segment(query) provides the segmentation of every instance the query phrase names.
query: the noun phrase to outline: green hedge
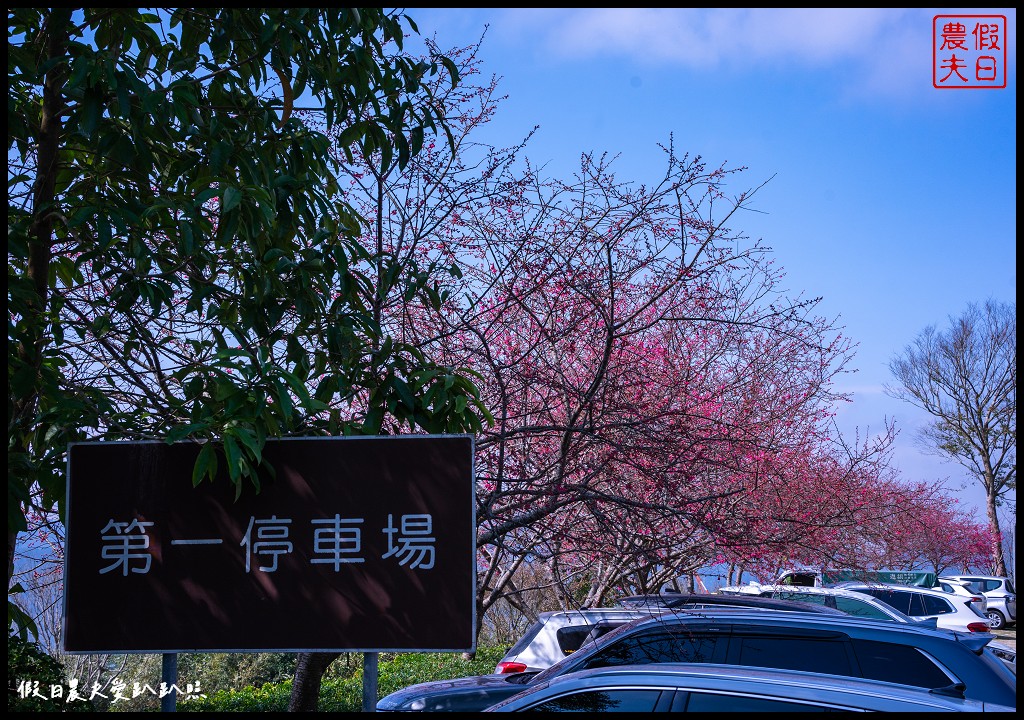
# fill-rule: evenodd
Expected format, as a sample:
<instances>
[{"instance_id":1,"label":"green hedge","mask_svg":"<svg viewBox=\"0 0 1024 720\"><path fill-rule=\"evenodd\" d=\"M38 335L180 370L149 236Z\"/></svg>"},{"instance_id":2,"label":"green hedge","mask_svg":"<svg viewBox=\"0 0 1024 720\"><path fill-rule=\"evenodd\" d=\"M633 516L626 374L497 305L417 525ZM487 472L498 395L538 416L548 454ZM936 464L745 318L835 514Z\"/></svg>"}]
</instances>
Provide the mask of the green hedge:
<instances>
[{"instance_id":1,"label":"green hedge","mask_svg":"<svg viewBox=\"0 0 1024 720\"><path fill-rule=\"evenodd\" d=\"M478 648L475 660L463 660L461 653L383 653L379 656L378 673L378 696L382 697L406 686L420 682L449 679L491 673L506 651L506 647ZM207 697L182 700L177 704L177 710L185 712L286 712L292 687L291 679L280 683L266 683L262 687L208 692ZM352 676L343 678L326 678L322 684L318 710L325 712L359 712L362 708L362 669L358 668Z\"/></svg>"}]
</instances>

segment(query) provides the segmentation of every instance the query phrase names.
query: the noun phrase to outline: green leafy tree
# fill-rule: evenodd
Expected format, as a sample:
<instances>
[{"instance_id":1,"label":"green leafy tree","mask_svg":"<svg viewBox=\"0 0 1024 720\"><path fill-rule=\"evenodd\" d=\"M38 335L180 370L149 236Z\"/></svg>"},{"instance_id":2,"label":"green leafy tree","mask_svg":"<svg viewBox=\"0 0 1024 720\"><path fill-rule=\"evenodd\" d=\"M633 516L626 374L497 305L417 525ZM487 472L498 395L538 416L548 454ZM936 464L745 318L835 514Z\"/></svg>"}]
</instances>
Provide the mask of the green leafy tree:
<instances>
[{"instance_id":1,"label":"green leafy tree","mask_svg":"<svg viewBox=\"0 0 1024 720\"><path fill-rule=\"evenodd\" d=\"M942 332L932 325L922 331L915 340L891 360L889 367L899 384L886 388L889 394L921 408L934 418L921 432L921 439L939 454L960 464L983 486L986 496L986 512L992 538L993 570L999 577L1007 574L998 508L1016 486L1016 303L1002 303L990 300L981 305L971 304L959 317L950 317L950 327Z\"/></svg>"},{"instance_id":2,"label":"green leafy tree","mask_svg":"<svg viewBox=\"0 0 1024 720\"><path fill-rule=\"evenodd\" d=\"M239 491L260 482L265 439L292 435L478 431L487 416L473 381L464 370L435 366L414 347L388 337L373 314L377 277L402 289L403 296L440 304L435 267L366 250L358 241L363 222L337 188L337 167L355 152L380 164L404 166L420 149L425 137L445 130L423 82L443 75L456 84L458 71L445 56L414 60L402 53L403 33L417 28L407 15L378 8L185 8L152 11L138 8L14 8L9 10L8 453L8 588L18 536L31 505L62 508L67 443L80 439L194 441L205 443L192 475L195 484L225 471ZM297 98L318 109L316 126L295 113ZM328 133L341 135L345 151L340 157L329 151Z\"/></svg>"},{"instance_id":3,"label":"green leafy tree","mask_svg":"<svg viewBox=\"0 0 1024 720\"><path fill-rule=\"evenodd\" d=\"M70 686L60 663L54 658L46 653L36 644L28 641L14 633L10 633L8 639L8 712L69 712L90 711L95 708L87 695L75 700L68 699L65 695ZM60 694L55 693L55 688L60 688Z\"/></svg>"}]
</instances>

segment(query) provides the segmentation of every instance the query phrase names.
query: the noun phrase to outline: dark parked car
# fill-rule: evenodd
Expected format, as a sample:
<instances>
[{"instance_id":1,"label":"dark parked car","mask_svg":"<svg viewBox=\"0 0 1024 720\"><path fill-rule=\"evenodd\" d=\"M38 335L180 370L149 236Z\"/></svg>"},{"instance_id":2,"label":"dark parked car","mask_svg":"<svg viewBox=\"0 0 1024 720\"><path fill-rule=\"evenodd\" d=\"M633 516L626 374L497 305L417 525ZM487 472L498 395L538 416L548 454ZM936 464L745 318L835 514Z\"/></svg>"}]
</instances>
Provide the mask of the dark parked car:
<instances>
[{"instance_id":1,"label":"dark parked car","mask_svg":"<svg viewBox=\"0 0 1024 720\"><path fill-rule=\"evenodd\" d=\"M724 607L737 607L753 609L784 610L813 612L837 615L847 614L838 609L814 602L807 602L797 599L781 599L748 595L736 595L701 593L669 593L627 596L616 601L619 605L627 608L642 607L647 608L662 607L668 609L702 609Z\"/></svg>"},{"instance_id":2,"label":"dark parked car","mask_svg":"<svg viewBox=\"0 0 1024 720\"><path fill-rule=\"evenodd\" d=\"M489 708L484 712L561 711L588 712L797 712L814 711L837 712L936 712L951 711L974 712L1012 712L1015 708L936 694L925 689L877 681L796 671L704 664L654 664L590 669L559 676L547 682L539 683Z\"/></svg>"},{"instance_id":3,"label":"dark parked car","mask_svg":"<svg viewBox=\"0 0 1024 720\"><path fill-rule=\"evenodd\" d=\"M798 610L837 614L838 610L818 606L807 603L768 599L705 594L686 594L672 593L660 595L638 595L621 598L617 607L542 612L520 639L497 664L495 673L537 672L548 667L625 622L673 608L696 609L725 606L783 610Z\"/></svg>"},{"instance_id":4,"label":"dark parked car","mask_svg":"<svg viewBox=\"0 0 1024 720\"><path fill-rule=\"evenodd\" d=\"M792 600L804 599L810 602L820 603L838 608L847 614L911 624L917 623L931 627L939 627L937 617L912 618L875 596L844 588L803 587L799 586L762 586L762 595L753 597L767 597ZM997 640L993 640L986 647L986 652L990 651L1002 660L1012 672L1016 673L1015 656L1015 649Z\"/></svg>"},{"instance_id":5,"label":"dark parked car","mask_svg":"<svg viewBox=\"0 0 1024 720\"><path fill-rule=\"evenodd\" d=\"M844 615L789 611L755 610L722 607L717 609L675 610L626 623L538 674L490 675L414 685L387 696L377 703L377 710L479 711L532 686L571 672L599 667L671 662L728 664L754 667L797 670L877 680L926 689L938 694L1011 706L1016 706L1015 676L993 653L983 651L993 635L977 633L967 634Z\"/></svg>"}]
</instances>

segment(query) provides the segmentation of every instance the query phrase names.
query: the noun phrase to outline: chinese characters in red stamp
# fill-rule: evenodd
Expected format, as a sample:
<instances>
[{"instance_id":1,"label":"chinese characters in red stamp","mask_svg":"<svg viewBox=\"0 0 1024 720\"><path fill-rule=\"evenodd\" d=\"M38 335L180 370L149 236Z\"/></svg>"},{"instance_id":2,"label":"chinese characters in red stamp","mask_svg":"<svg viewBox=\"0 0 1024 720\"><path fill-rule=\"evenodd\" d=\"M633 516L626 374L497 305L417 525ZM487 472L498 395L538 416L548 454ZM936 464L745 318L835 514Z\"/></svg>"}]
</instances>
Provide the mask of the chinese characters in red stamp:
<instances>
[{"instance_id":1,"label":"chinese characters in red stamp","mask_svg":"<svg viewBox=\"0 0 1024 720\"><path fill-rule=\"evenodd\" d=\"M933 86L940 89L955 88L1006 88L1007 40L1007 21L1004 15L936 15L933 19Z\"/></svg>"}]
</instances>

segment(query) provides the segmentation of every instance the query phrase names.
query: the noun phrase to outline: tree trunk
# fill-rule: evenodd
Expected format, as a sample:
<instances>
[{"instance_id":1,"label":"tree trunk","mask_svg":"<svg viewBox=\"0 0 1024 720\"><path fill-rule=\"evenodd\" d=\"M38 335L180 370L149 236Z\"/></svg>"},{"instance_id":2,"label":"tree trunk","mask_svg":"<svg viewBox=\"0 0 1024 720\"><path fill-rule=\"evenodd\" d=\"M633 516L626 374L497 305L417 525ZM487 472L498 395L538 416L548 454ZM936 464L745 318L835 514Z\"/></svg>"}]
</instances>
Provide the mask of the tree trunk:
<instances>
[{"instance_id":1,"label":"tree trunk","mask_svg":"<svg viewBox=\"0 0 1024 720\"><path fill-rule=\"evenodd\" d=\"M324 673L330 664L339 657L340 653L307 652L298 654L295 674L288 708L288 712L313 712L317 711L320 690Z\"/></svg>"},{"instance_id":2,"label":"tree trunk","mask_svg":"<svg viewBox=\"0 0 1024 720\"><path fill-rule=\"evenodd\" d=\"M1002 538L997 511L996 500L995 494L987 493L986 500L986 510L991 531L993 534L993 552L994 570L993 575L1001 577L1007 577L1006 567L1003 555Z\"/></svg>"},{"instance_id":3,"label":"tree trunk","mask_svg":"<svg viewBox=\"0 0 1024 720\"><path fill-rule=\"evenodd\" d=\"M53 207L63 128L61 115L64 105L63 88L67 74L67 63L58 62L47 73L44 81L36 161L36 178L33 188L32 223L29 229L29 248L27 273L35 288L37 297L28 301L33 316L29 322L35 337L18 347L18 358L35 368L37 389L43 347L47 341L44 330L46 324L42 318L47 309L49 293L49 269L51 261L55 216ZM41 61L66 57L71 9L57 8L46 17L39 42ZM14 399L15 428L9 427L9 439L13 436L20 438L17 449L34 458L28 447L32 414L40 396L36 390L27 398ZM15 553L19 529L8 519L8 589L13 579ZM31 479L27 479L25 491L31 492ZM16 482L26 480L23 475L12 479Z\"/></svg>"}]
</instances>

